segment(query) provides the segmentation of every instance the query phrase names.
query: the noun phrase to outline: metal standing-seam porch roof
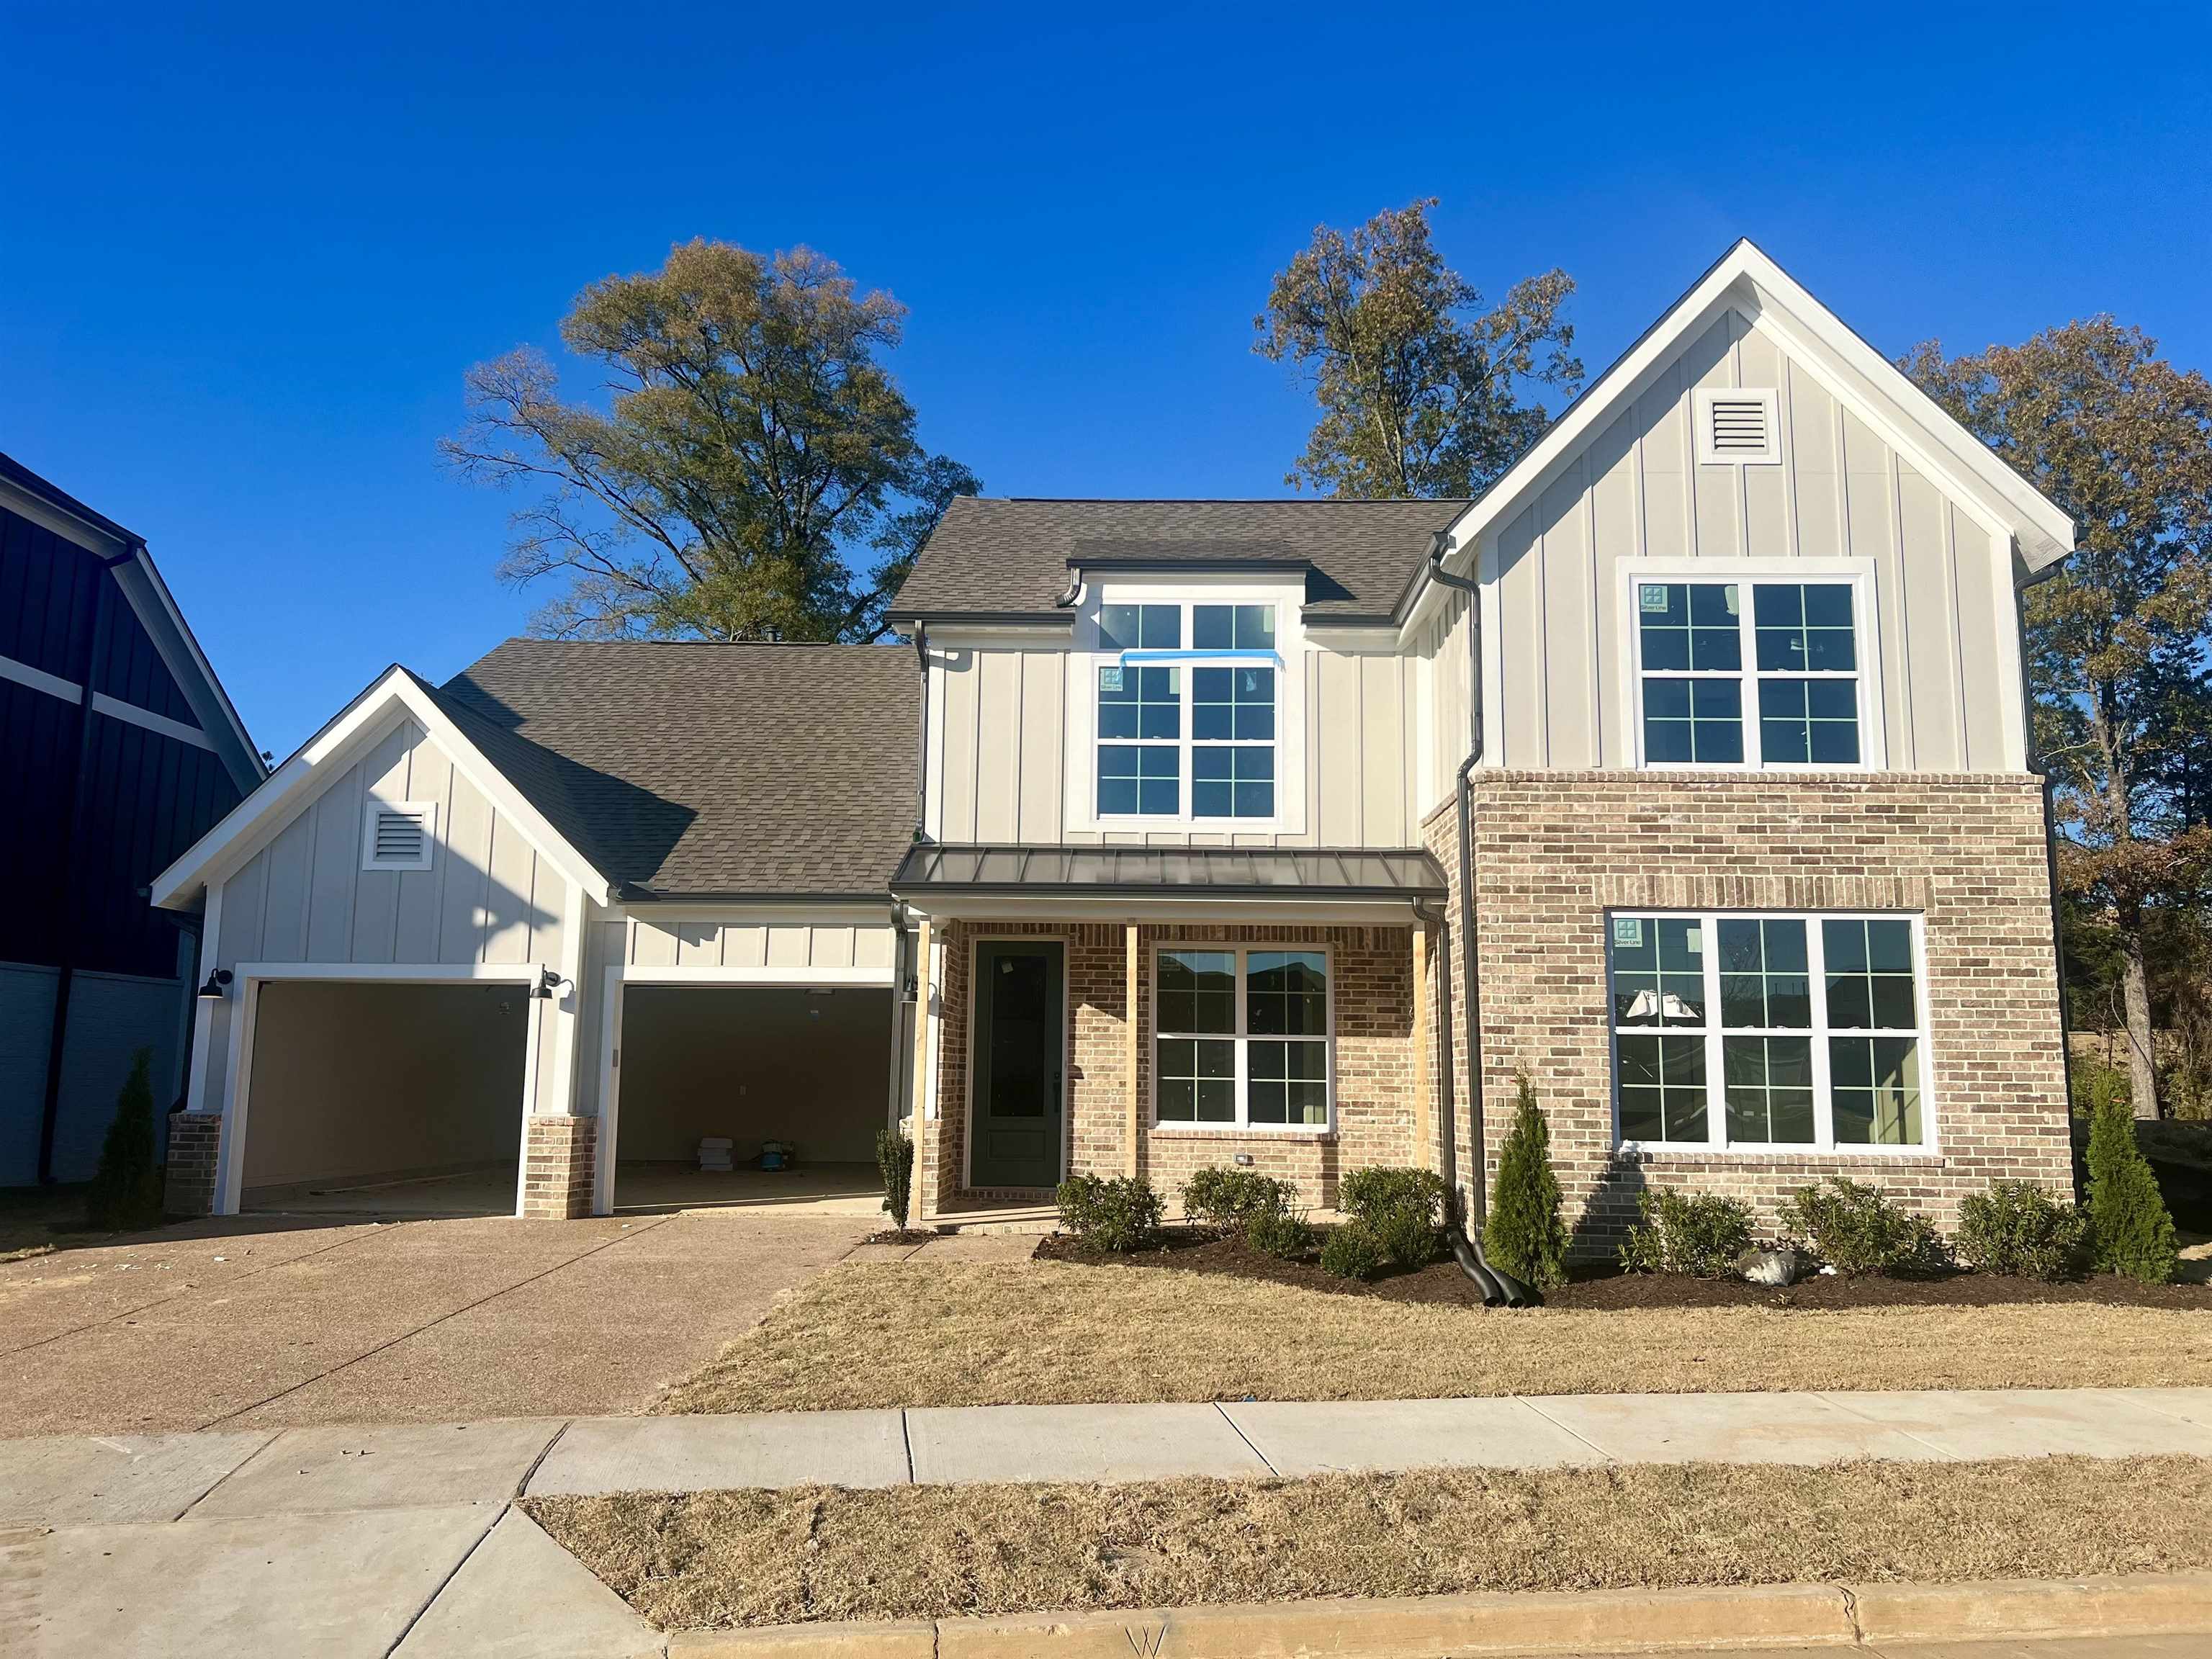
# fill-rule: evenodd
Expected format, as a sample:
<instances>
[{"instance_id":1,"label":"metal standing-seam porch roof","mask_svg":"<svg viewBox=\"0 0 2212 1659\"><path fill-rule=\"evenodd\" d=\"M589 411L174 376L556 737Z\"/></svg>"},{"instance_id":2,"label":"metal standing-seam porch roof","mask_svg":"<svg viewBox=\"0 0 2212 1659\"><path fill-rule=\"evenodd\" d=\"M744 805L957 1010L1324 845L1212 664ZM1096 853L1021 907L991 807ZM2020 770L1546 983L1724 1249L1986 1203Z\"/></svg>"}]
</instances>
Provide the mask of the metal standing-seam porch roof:
<instances>
[{"instance_id":1,"label":"metal standing-seam porch roof","mask_svg":"<svg viewBox=\"0 0 2212 1659\"><path fill-rule=\"evenodd\" d=\"M1448 892L1443 871L1424 849L1341 849L1199 847L916 845L906 854L890 884L895 895L915 898L939 896L1225 898L1310 898L1317 900L1440 901Z\"/></svg>"}]
</instances>

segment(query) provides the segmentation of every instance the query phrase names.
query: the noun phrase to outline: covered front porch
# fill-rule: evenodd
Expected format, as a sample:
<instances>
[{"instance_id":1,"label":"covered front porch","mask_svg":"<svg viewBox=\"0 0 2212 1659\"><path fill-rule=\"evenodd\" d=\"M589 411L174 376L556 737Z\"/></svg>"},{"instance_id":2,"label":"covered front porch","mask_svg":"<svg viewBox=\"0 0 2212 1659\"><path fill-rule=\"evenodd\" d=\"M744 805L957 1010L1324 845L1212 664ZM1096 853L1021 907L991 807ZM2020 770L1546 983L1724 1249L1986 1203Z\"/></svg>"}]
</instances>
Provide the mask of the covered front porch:
<instances>
[{"instance_id":1,"label":"covered front porch","mask_svg":"<svg viewBox=\"0 0 2212 1659\"><path fill-rule=\"evenodd\" d=\"M1446 891L1441 870L1420 850L918 847L902 866L893 890L918 920L916 996L930 1014L915 1054L916 1218L1044 1205L1068 1174L1142 1176L1176 1209L1182 1182L1206 1164L1243 1165L1297 1182L1304 1205L1332 1208L1341 1174L1362 1165L1432 1164L1436 1156L1431 923Z\"/></svg>"}]
</instances>

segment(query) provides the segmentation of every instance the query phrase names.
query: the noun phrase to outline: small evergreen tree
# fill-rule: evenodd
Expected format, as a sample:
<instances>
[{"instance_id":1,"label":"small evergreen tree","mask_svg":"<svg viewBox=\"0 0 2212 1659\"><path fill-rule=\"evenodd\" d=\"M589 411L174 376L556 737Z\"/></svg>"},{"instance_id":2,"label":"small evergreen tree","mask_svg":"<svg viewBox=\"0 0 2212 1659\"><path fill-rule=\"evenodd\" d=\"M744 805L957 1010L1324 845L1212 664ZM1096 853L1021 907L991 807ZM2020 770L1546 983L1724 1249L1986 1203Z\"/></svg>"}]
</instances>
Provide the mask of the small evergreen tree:
<instances>
[{"instance_id":1,"label":"small evergreen tree","mask_svg":"<svg viewBox=\"0 0 2212 1659\"><path fill-rule=\"evenodd\" d=\"M884 1212L891 1217L896 1230L906 1231L910 1211L911 1179L915 1158L915 1146L906 1134L896 1127L885 1127L878 1130L876 1149L879 1171L884 1190Z\"/></svg>"},{"instance_id":2,"label":"small evergreen tree","mask_svg":"<svg viewBox=\"0 0 2212 1659\"><path fill-rule=\"evenodd\" d=\"M2087 1155L2092 1242L2097 1267L2151 1284L2170 1284L2178 1274L2179 1262L2174 1226L2148 1163L2136 1142L2132 1109L2125 1099L2109 1096L2100 1103L2093 1121Z\"/></svg>"},{"instance_id":3,"label":"small evergreen tree","mask_svg":"<svg viewBox=\"0 0 2212 1659\"><path fill-rule=\"evenodd\" d=\"M87 1194L87 1219L92 1228L102 1231L123 1231L151 1225L161 1220L163 1196L161 1172L155 1163L154 1106L150 1079L151 1049L142 1048L136 1052L130 1073L119 1094L116 1113L107 1130L97 1169Z\"/></svg>"},{"instance_id":4,"label":"small evergreen tree","mask_svg":"<svg viewBox=\"0 0 2212 1659\"><path fill-rule=\"evenodd\" d=\"M1485 1253L1505 1271L1540 1288L1551 1289L1565 1284L1568 1234L1560 1215L1561 1193L1549 1156L1549 1127L1526 1073L1517 1078L1518 1097L1514 1122L1504 1145L1484 1240Z\"/></svg>"}]
</instances>

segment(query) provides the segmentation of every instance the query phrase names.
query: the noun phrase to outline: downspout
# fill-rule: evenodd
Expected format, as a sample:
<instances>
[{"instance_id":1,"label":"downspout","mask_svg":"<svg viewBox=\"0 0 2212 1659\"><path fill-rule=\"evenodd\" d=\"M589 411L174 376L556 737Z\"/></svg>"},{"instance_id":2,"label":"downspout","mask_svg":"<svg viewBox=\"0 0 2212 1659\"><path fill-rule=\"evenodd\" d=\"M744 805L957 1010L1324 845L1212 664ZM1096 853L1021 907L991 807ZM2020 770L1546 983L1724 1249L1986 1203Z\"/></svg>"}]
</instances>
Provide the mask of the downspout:
<instances>
[{"instance_id":1,"label":"downspout","mask_svg":"<svg viewBox=\"0 0 2212 1659\"><path fill-rule=\"evenodd\" d=\"M920 678L915 803L912 843L920 844L926 839L929 711L929 661L925 623L917 618L913 635ZM911 924L913 912L904 902L895 897L891 904L895 937L895 994L897 1007L907 1008L908 988L918 982L918 941ZM913 1066L910 1061L901 1066L902 1079L893 1087L893 1104L896 1122L918 1146L921 1102L918 1097L907 1103L907 1114L896 1114L896 1108L911 1083ZM925 1010L913 1004L911 1021L903 1021L914 1042L925 1042Z\"/></svg>"},{"instance_id":2,"label":"downspout","mask_svg":"<svg viewBox=\"0 0 2212 1659\"><path fill-rule=\"evenodd\" d=\"M2034 700L2027 676L2026 589L2059 574L2063 561L2053 562L2015 587L2015 623L2021 636L2020 659L2022 665L2021 694L2025 760L2030 769L2039 775L2044 824L2054 961L2054 972L2061 1039L2062 1079L2069 1127L2071 1123L2074 1100L2071 1034L2063 937L2054 780L2049 758L2037 752L2034 732Z\"/></svg>"},{"instance_id":3,"label":"downspout","mask_svg":"<svg viewBox=\"0 0 2212 1659\"><path fill-rule=\"evenodd\" d=\"M1448 531L1434 533L1430 551L1430 574L1442 586L1468 593L1469 750L1455 775L1455 796L1462 979L1468 1006L1468 1085L1473 1158L1470 1170L1474 1229L1470 1236L1456 1212L1455 1080L1450 1059L1451 1008L1449 951L1438 953L1444 1059L1440 1070L1444 1085L1440 1158L1448 1194L1447 1237L1463 1271L1484 1288L1486 1303L1518 1307L1541 1300L1535 1290L1487 1262L1480 1235L1486 1224L1486 1145L1483 1095L1475 890L1472 845L1471 776L1484 757L1484 733L1481 705L1482 665L1477 580L1446 571L1442 562L1451 546Z\"/></svg>"}]
</instances>

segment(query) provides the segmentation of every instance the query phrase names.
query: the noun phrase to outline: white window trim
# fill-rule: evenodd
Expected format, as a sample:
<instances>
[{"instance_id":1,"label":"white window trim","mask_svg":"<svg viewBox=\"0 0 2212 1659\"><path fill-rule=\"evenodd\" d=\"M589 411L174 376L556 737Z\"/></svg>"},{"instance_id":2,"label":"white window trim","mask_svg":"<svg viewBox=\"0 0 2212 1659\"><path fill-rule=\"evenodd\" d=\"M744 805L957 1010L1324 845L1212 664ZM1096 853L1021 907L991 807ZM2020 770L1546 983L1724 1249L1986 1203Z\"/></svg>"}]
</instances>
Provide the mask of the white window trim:
<instances>
[{"instance_id":1,"label":"white window trim","mask_svg":"<svg viewBox=\"0 0 2212 1659\"><path fill-rule=\"evenodd\" d=\"M1307 768L1304 693L1308 653L1301 617L1303 581L1258 583L1247 577L1224 580L1198 572L1173 581L1087 583L1082 597L1068 665L1064 808L1068 828L1079 831L1277 835L1304 832ZM1267 604L1275 607L1276 670L1275 811L1267 817L1200 817L1192 811L1192 704L1195 687L1191 671L1208 665L1195 658L1168 665L1183 670L1177 813L1171 815L1101 814L1097 808L1097 670L1119 660L1120 653L1103 647L1099 628L1101 607L1107 604L1174 604L1185 608L1183 639L1191 638L1189 608L1200 605Z\"/></svg>"},{"instance_id":2,"label":"white window trim","mask_svg":"<svg viewBox=\"0 0 2212 1659\"><path fill-rule=\"evenodd\" d=\"M1337 980L1333 947L1317 941L1279 941L1255 944L1206 939L1175 939L1151 944L1149 1051L1143 1056L1147 1079L1147 1107L1151 1129L1162 1133L1212 1135L1226 1133L1305 1137L1331 1136L1336 1132L1335 1012ZM1311 1042L1304 1036L1285 1039L1250 1034L1246 994L1249 955L1255 951L1264 952L1294 951L1322 955L1327 981L1324 1051L1325 1119L1321 1124L1252 1122L1249 1118L1248 1045L1254 1041ZM1163 1120L1158 1114L1158 1043L1163 1040L1233 1041L1236 1048L1235 1092L1237 1116L1231 1122ZM1235 1033L1172 1033L1161 1030L1158 1009L1161 956L1167 951L1232 953L1236 960Z\"/></svg>"},{"instance_id":3,"label":"white window trim","mask_svg":"<svg viewBox=\"0 0 2212 1659\"><path fill-rule=\"evenodd\" d=\"M1886 769L1887 764L1875 565L1869 557L1831 559L1681 559L1624 561L1619 600L1626 694L1622 699L1624 748L1638 769L1666 772L1869 772ZM1638 583L1650 581L1739 585L1846 583L1851 586L1860 757L1856 763L1765 762L1760 755L1758 686L1761 678L1822 678L1756 668L1755 602L1747 592L1738 617L1742 667L1737 671L1653 671L1669 678L1736 679L1743 687L1744 760L1740 763L1654 762L1645 757Z\"/></svg>"},{"instance_id":4,"label":"white window trim","mask_svg":"<svg viewBox=\"0 0 2212 1659\"><path fill-rule=\"evenodd\" d=\"M437 842L437 803L426 801L390 801L370 799L364 811L362 853L362 868L367 871L405 872L426 871L431 867ZM421 854L416 858L404 860L380 858L377 852L377 828L380 815L386 811L421 817L423 830Z\"/></svg>"},{"instance_id":5,"label":"white window trim","mask_svg":"<svg viewBox=\"0 0 2212 1659\"><path fill-rule=\"evenodd\" d=\"M1606 970L1604 1018L1607 1030L1612 1144L1619 1152L1644 1156L1745 1158L1809 1158L1894 1160L1941 1156L1939 1106L1929 1032L1930 1024L1923 916L1920 912L1866 910L1766 911L1736 909L1692 910L1619 906L1604 913ZM1702 957L1707 1020L1703 1029L1654 1026L1621 1030L1614 1018L1612 932L1614 918L1695 920L1703 926ZM1809 1028L1721 1028L1717 923L1733 921L1802 921L1807 927L1808 967L1817 1018ZM1914 979L1916 1027L1911 1031L1831 1027L1827 1023L1825 947L1820 923L1830 921L1905 921L1910 925ZM1905 1036L1917 1042L1923 1141L1909 1145L1836 1143L1828 1047L1831 1036ZM1729 1142L1726 1133L1726 1086L1723 1053L1723 1036L1788 1036L1811 1040L1815 1138L1811 1143ZM1625 1139L1621 1134L1620 1036L1668 1035L1700 1036L1705 1046L1707 1140L1702 1141Z\"/></svg>"},{"instance_id":6,"label":"white window trim","mask_svg":"<svg viewBox=\"0 0 2212 1659\"><path fill-rule=\"evenodd\" d=\"M1778 465L1782 462L1778 387L1699 387L1693 395L1698 460L1700 465ZM1713 444L1712 404L1717 400L1737 402L1756 401L1763 406L1765 446L1759 452L1720 452Z\"/></svg>"}]
</instances>

